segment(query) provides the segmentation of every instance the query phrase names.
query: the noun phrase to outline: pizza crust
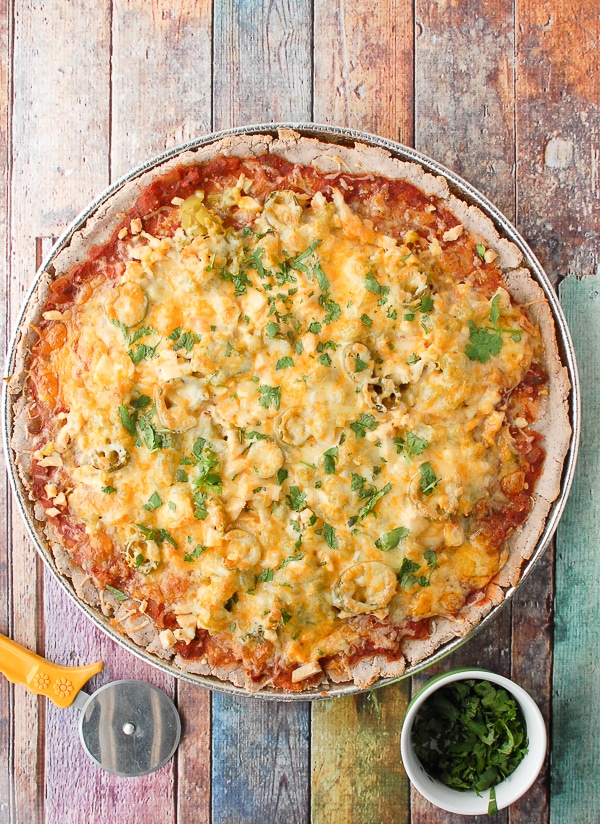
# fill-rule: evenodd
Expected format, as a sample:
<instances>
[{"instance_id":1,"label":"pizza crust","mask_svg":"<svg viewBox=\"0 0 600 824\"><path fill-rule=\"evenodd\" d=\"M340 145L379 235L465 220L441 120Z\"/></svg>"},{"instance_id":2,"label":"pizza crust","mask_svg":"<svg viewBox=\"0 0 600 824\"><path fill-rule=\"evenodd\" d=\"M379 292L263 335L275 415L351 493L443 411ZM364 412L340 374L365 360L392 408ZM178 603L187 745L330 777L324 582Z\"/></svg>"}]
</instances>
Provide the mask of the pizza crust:
<instances>
[{"instance_id":1,"label":"pizza crust","mask_svg":"<svg viewBox=\"0 0 600 824\"><path fill-rule=\"evenodd\" d=\"M74 233L69 243L54 259L51 269L42 273L19 326L13 374L8 378L8 392L13 399L11 444L21 481L27 491L30 466L27 431L27 409L23 389L27 376L27 355L36 336L31 326L39 316L47 298L49 285L56 275L67 271L96 246L108 241L116 223L128 212L142 191L154 178L177 166L208 161L218 155L245 157L271 153L302 165L310 165L324 173L375 174L408 181L428 195L436 195L474 237L496 252L508 291L518 303L526 305L541 330L545 346L544 366L549 375L548 392L535 427L545 437L546 461L536 489L534 505L524 528L516 531L508 540L508 560L498 575L457 618L438 618L427 640L407 639L403 645L404 658L389 661L383 654L364 659L351 668L332 662L315 688L324 689L353 680L357 688L366 689L379 679L400 678L408 665L413 666L429 658L445 644L467 635L492 609L503 601L506 590L519 582L522 568L536 548L550 509L560 493L563 466L572 439L569 418L570 385L567 368L562 364L556 337L554 317L545 294L526 268L522 268L523 255L515 244L500 236L491 219L476 206L466 203L453 195L444 177L431 174L417 164L396 159L384 149L359 143L349 147L305 137L290 129L281 129L277 138L267 135L235 135L185 152L125 183ZM40 506L34 506L34 518L41 523L37 532L40 543L50 549L56 570L71 581L76 598L110 619L110 623L151 654L192 675L220 679L248 692L268 687L268 679L257 684L237 665L214 667L205 659L187 660L162 647L156 626L140 612L138 603L130 600L121 603L107 591L99 591L89 577L75 566Z\"/></svg>"}]
</instances>

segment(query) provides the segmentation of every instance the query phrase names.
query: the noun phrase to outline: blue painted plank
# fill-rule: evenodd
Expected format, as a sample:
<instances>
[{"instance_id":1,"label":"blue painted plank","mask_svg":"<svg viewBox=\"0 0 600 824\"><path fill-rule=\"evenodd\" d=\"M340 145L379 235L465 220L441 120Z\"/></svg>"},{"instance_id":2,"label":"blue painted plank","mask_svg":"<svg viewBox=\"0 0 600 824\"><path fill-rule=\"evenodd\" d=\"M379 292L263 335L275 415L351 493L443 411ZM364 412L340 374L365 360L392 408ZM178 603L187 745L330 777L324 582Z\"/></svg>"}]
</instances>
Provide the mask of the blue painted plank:
<instances>
[{"instance_id":1,"label":"blue painted plank","mask_svg":"<svg viewBox=\"0 0 600 824\"><path fill-rule=\"evenodd\" d=\"M598 632L598 616L600 612L600 587L598 569L600 534L600 429L598 417L600 406L600 363L598 345L600 338L600 276L581 279L568 278L559 286L559 294L573 335L582 388L583 421L580 454L572 491L557 534L555 636L553 684L553 739L551 823L559 824L570 821L580 824L597 824L600 814L600 786L597 779L600 769L600 640Z\"/></svg>"},{"instance_id":2,"label":"blue painted plank","mask_svg":"<svg viewBox=\"0 0 600 824\"><path fill-rule=\"evenodd\" d=\"M310 706L308 702L289 703L264 701L257 697L240 697L214 692L212 706L212 750L213 754L212 785L212 824L309 824L309 742Z\"/></svg>"}]
</instances>

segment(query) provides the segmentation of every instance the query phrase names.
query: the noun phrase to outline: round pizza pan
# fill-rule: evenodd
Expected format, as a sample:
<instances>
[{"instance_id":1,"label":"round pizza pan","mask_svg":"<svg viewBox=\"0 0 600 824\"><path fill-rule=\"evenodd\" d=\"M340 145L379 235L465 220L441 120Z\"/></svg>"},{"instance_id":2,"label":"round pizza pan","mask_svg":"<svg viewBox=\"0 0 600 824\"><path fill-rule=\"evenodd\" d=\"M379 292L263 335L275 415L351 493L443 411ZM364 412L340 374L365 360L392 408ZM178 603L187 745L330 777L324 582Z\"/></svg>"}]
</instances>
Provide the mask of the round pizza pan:
<instances>
[{"instance_id":1,"label":"round pizza pan","mask_svg":"<svg viewBox=\"0 0 600 824\"><path fill-rule=\"evenodd\" d=\"M501 236L515 244L523 255L523 262L543 291L554 319L560 356L570 381L569 416L572 433L569 448L563 464L560 493L552 505L531 557L524 563L518 585L508 589L502 602L496 606L465 636L452 639L436 649L430 656L407 668L400 677L381 678L367 689L373 689L408 677L440 660L460 646L491 621L509 601L535 567L553 535L564 509L575 471L581 424L580 389L574 349L564 314L548 277L528 245L510 222L491 202L469 183L437 162L408 147L387 139L360 131L327 125L288 123L271 123L225 130L181 144L142 164L113 184L84 210L66 230L43 262L25 299L8 352L5 374L8 378L15 369L18 346L42 280L53 274L55 259L69 246L74 235L85 227L88 221L102 213L104 206L126 185L181 155L225 138L241 135L277 135L278 129L291 129L303 136L334 144L350 146L359 143L381 148L400 160L419 164L428 172L445 178L452 193L467 203L476 206L491 219ZM16 457L11 446L13 430L12 401L5 378L2 402L2 426L9 478L16 497L18 507L32 541L53 576L89 619L113 640L146 662L168 674L203 687L227 693L269 700L302 701L360 693L366 690L351 683L293 693L267 687L257 692L250 692L212 676L203 676L187 673L147 652L112 627L108 618L79 599L70 582L57 569L40 521L34 517L34 504L30 501L17 470Z\"/></svg>"}]
</instances>

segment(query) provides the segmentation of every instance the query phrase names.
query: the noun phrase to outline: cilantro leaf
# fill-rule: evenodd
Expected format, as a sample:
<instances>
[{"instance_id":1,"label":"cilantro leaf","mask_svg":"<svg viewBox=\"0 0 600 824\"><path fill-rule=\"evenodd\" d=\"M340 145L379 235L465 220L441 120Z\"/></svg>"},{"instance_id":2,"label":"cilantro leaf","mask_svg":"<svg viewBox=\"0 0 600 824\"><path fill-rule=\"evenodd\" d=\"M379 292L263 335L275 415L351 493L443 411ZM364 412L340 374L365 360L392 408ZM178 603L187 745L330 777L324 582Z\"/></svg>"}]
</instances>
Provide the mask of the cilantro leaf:
<instances>
[{"instance_id":1,"label":"cilantro leaf","mask_svg":"<svg viewBox=\"0 0 600 824\"><path fill-rule=\"evenodd\" d=\"M294 362L292 357L287 356L279 359L276 364L276 371L281 369L290 368L294 368Z\"/></svg>"},{"instance_id":2,"label":"cilantro leaf","mask_svg":"<svg viewBox=\"0 0 600 824\"><path fill-rule=\"evenodd\" d=\"M397 576L399 583L402 589L407 590L414 584L418 582L414 575L414 573L419 570L420 565L407 557L404 557L402 564Z\"/></svg>"},{"instance_id":3,"label":"cilantro leaf","mask_svg":"<svg viewBox=\"0 0 600 824\"><path fill-rule=\"evenodd\" d=\"M397 454L404 454L404 455L408 462L412 456L420 456L425 450L428 447L429 443L425 438L421 438L408 430L406 430L405 437L397 436L394 440L397 450Z\"/></svg>"},{"instance_id":4,"label":"cilantro leaf","mask_svg":"<svg viewBox=\"0 0 600 824\"><path fill-rule=\"evenodd\" d=\"M272 321L267 324L266 329L266 333L269 338L273 338L280 332L280 328L278 323Z\"/></svg>"},{"instance_id":5,"label":"cilantro leaf","mask_svg":"<svg viewBox=\"0 0 600 824\"><path fill-rule=\"evenodd\" d=\"M365 278L365 288L370 292L375 295L383 296L389 293L390 287L386 285L382 285L377 281L372 272L368 272Z\"/></svg>"},{"instance_id":6,"label":"cilantro leaf","mask_svg":"<svg viewBox=\"0 0 600 824\"><path fill-rule=\"evenodd\" d=\"M435 472L428 461L419 466L420 476L420 486L422 493L426 496L431 495L440 481L441 479L437 477Z\"/></svg>"},{"instance_id":7,"label":"cilantro leaf","mask_svg":"<svg viewBox=\"0 0 600 824\"><path fill-rule=\"evenodd\" d=\"M157 491L154 491L147 503L142 506L142 509L149 511L153 511L162 506L162 501Z\"/></svg>"},{"instance_id":8,"label":"cilantro leaf","mask_svg":"<svg viewBox=\"0 0 600 824\"><path fill-rule=\"evenodd\" d=\"M362 413L357 421L351 424L350 427L354 432L357 439L361 439L365 437L366 433L366 430L373 431L378 427L378 422L372 414L368 413Z\"/></svg>"},{"instance_id":9,"label":"cilantro leaf","mask_svg":"<svg viewBox=\"0 0 600 824\"><path fill-rule=\"evenodd\" d=\"M109 585L105 585L105 589L113 595L117 600L121 602L129 600L130 596L124 593L120 590L116 588Z\"/></svg>"},{"instance_id":10,"label":"cilantro leaf","mask_svg":"<svg viewBox=\"0 0 600 824\"><path fill-rule=\"evenodd\" d=\"M281 396L281 387L273 387L266 385L260 385L258 389L261 396L259 400L259 405L267 409L272 406L277 412L280 408Z\"/></svg>"},{"instance_id":11,"label":"cilantro leaf","mask_svg":"<svg viewBox=\"0 0 600 824\"><path fill-rule=\"evenodd\" d=\"M333 447L324 452L324 466L325 474L335 474L336 470L336 462L338 458L339 452L339 447Z\"/></svg>"},{"instance_id":12,"label":"cilantro leaf","mask_svg":"<svg viewBox=\"0 0 600 824\"><path fill-rule=\"evenodd\" d=\"M501 335L499 331L495 329L490 329L483 327L477 327L473 321L467 321L470 332L469 339L470 343L466 345L465 352L469 359L483 363L489 361L490 357L498 355L502 349L503 343Z\"/></svg>"},{"instance_id":13,"label":"cilantro leaf","mask_svg":"<svg viewBox=\"0 0 600 824\"><path fill-rule=\"evenodd\" d=\"M359 519L362 519L373 510L378 501L392 490L392 484L388 482L381 490L377 491L369 497L366 503L359 510L358 515Z\"/></svg>"},{"instance_id":14,"label":"cilantro leaf","mask_svg":"<svg viewBox=\"0 0 600 824\"><path fill-rule=\"evenodd\" d=\"M109 495L117 492L116 488L109 485L110 486L103 486L101 489L102 492Z\"/></svg>"},{"instance_id":15,"label":"cilantro leaf","mask_svg":"<svg viewBox=\"0 0 600 824\"><path fill-rule=\"evenodd\" d=\"M319 296L319 305L325 310L326 314L322 321L326 325L338 319L341 315L341 309L338 303L335 302L330 296L328 290Z\"/></svg>"},{"instance_id":16,"label":"cilantro leaf","mask_svg":"<svg viewBox=\"0 0 600 824\"><path fill-rule=\"evenodd\" d=\"M191 553L184 553L184 562L194 562L199 556L203 552L208 548L198 543Z\"/></svg>"},{"instance_id":17,"label":"cilantro leaf","mask_svg":"<svg viewBox=\"0 0 600 824\"><path fill-rule=\"evenodd\" d=\"M277 471L276 480L277 485L282 485L289 475L288 470L281 468Z\"/></svg>"},{"instance_id":18,"label":"cilantro leaf","mask_svg":"<svg viewBox=\"0 0 600 824\"><path fill-rule=\"evenodd\" d=\"M306 508L306 495L296 486L290 486L290 493L286 497L289 504L294 511L300 512Z\"/></svg>"},{"instance_id":19,"label":"cilantro leaf","mask_svg":"<svg viewBox=\"0 0 600 824\"><path fill-rule=\"evenodd\" d=\"M336 537L335 531L334 527L324 522L323 529L323 536L327 544L331 549L335 549L339 547L339 543Z\"/></svg>"},{"instance_id":20,"label":"cilantro leaf","mask_svg":"<svg viewBox=\"0 0 600 824\"><path fill-rule=\"evenodd\" d=\"M386 552L395 549L398 545L400 541L407 537L409 533L409 529L405 527L398 527L383 535L378 539L375 542L376 547L382 551Z\"/></svg>"}]
</instances>

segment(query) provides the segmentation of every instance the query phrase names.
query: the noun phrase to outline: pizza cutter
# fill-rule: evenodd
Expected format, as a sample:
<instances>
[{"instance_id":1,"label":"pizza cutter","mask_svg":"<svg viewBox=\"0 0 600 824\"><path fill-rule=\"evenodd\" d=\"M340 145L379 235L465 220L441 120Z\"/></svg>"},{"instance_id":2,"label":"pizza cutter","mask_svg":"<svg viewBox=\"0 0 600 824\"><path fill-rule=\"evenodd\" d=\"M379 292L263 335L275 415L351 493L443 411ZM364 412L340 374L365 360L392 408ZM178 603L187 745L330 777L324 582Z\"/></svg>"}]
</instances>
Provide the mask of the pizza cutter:
<instances>
[{"instance_id":1,"label":"pizza cutter","mask_svg":"<svg viewBox=\"0 0 600 824\"><path fill-rule=\"evenodd\" d=\"M116 775L130 777L146 775L162 767L173 755L180 740L181 724L178 712L170 698L161 690L148 683L137 680L121 680L108 683L90 695L82 690L84 684L103 669L103 663L99 662L80 667L66 667L55 665L13 641L0 634L0 670L11 682L23 685L33 693L44 695L62 709L74 705L80 710L79 731L85 752L101 768Z\"/></svg>"}]
</instances>

